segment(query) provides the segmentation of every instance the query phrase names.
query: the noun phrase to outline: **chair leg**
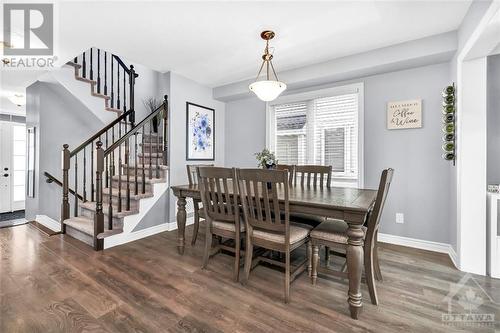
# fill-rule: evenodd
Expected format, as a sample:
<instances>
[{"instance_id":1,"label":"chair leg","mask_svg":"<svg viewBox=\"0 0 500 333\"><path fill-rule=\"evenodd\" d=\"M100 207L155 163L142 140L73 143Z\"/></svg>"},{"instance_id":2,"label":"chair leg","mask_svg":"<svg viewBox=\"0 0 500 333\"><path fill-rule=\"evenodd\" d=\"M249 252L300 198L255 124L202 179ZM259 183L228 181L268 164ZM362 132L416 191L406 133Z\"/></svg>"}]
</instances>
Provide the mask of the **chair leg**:
<instances>
[{"instance_id":1,"label":"chair leg","mask_svg":"<svg viewBox=\"0 0 500 333\"><path fill-rule=\"evenodd\" d=\"M311 281L313 285L316 285L318 265L319 263L319 246L317 245L313 245L312 248L313 253L312 262L312 268Z\"/></svg>"},{"instance_id":2,"label":"chair leg","mask_svg":"<svg viewBox=\"0 0 500 333\"><path fill-rule=\"evenodd\" d=\"M327 246L325 246L325 252L324 257L326 265L326 267L329 267L330 263L330 248Z\"/></svg>"},{"instance_id":3,"label":"chair leg","mask_svg":"<svg viewBox=\"0 0 500 333\"><path fill-rule=\"evenodd\" d=\"M287 250L285 254L285 303L289 303L290 301L290 275L291 271L290 266L290 250Z\"/></svg>"},{"instance_id":4,"label":"chair leg","mask_svg":"<svg viewBox=\"0 0 500 333\"><path fill-rule=\"evenodd\" d=\"M236 283L237 282L239 281L240 259L240 254L241 240L239 235L238 234L235 240L235 263L233 276Z\"/></svg>"},{"instance_id":5,"label":"chair leg","mask_svg":"<svg viewBox=\"0 0 500 333\"><path fill-rule=\"evenodd\" d=\"M373 256L373 245L370 241L365 248L364 256L365 276L368 287L371 300L373 305L378 305L378 300L376 288L375 283L374 269Z\"/></svg>"},{"instance_id":6,"label":"chair leg","mask_svg":"<svg viewBox=\"0 0 500 333\"><path fill-rule=\"evenodd\" d=\"M210 229L210 223L206 223L206 224L205 245L202 268L205 269L207 266L211 248L213 240L213 236Z\"/></svg>"},{"instance_id":7,"label":"chair leg","mask_svg":"<svg viewBox=\"0 0 500 333\"><path fill-rule=\"evenodd\" d=\"M375 239L373 249L373 256L374 264L375 276L378 281L383 281L379 262L378 247L378 230L375 235Z\"/></svg>"},{"instance_id":8,"label":"chair leg","mask_svg":"<svg viewBox=\"0 0 500 333\"><path fill-rule=\"evenodd\" d=\"M312 242L309 240L307 243L307 248L308 266L308 276L311 277L312 275Z\"/></svg>"},{"instance_id":9,"label":"chair leg","mask_svg":"<svg viewBox=\"0 0 500 333\"><path fill-rule=\"evenodd\" d=\"M198 205L195 204L194 219L194 226L191 244L193 247L196 243L197 238L199 229L199 223L200 221Z\"/></svg>"},{"instance_id":10,"label":"chair leg","mask_svg":"<svg viewBox=\"0 0 500 333\"><path fill-rule=\"evenodd\" d=\"M250 238L250 234L251 233L247 232L246 241L245 257L244 268L244 276L243 283L247 283L249 276L252 264L253 254L253 245Z\"/></svg>"}]
</instances>

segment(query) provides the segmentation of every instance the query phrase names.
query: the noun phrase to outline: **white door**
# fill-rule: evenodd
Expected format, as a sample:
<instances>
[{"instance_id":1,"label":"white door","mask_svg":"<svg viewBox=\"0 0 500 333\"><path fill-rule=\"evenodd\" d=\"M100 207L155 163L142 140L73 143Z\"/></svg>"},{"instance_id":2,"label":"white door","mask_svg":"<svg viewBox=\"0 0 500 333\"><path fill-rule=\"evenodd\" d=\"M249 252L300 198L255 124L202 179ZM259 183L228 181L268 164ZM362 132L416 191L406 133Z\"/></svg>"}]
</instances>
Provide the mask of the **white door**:
<instances>
[{"instance_id":1,"label":"white door","mask_svg":"<svg viewBox=\"0 0 500 333\"><path fill-rule=\"evenodd\" d=\"M0 122L0 212L8 212L17 210L21 210L25 208L25 171L26 163L25 159L26 151L26 130L24 124L5 122Z\"/></svg>"},{"instance_id":2,"label":"white door","mask_svg":"<svg viewBox=\"0 0 500 333\"><path fill-rule=\"evenodd\" d=\"M0 122L0 191L0 213L12 211L11 188L11 175L12 167L11 169L12 143L12 127L10 123L4 122Z\"/></svg>"}]
</instances>

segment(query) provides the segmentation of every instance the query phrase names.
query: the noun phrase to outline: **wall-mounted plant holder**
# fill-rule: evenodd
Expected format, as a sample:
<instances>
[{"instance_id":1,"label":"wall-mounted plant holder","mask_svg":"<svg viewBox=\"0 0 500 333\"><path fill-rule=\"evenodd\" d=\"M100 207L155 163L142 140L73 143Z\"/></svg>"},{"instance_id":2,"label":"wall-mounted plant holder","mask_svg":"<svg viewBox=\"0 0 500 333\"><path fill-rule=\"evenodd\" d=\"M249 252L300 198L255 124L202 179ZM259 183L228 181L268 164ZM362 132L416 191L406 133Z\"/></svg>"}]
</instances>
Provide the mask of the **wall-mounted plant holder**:
<instances>
[{"instance_id":1,"label":"wall-mounted plant holder","mask_svg":"<svg viewBox=\"0 0 500 333\"><path fill-rule=\"evenodd\" d=\"M456 93L455 84L453 83L452 85L448 86L443 90L442 94L443 98L442 109L443 118L442 116L443 128L443 141L442 148L444 152L442 156L445 160L453 161L453 165L455 165L456 153L456 147L455 143L456 133Z\"/></svg>"}]
</instances>

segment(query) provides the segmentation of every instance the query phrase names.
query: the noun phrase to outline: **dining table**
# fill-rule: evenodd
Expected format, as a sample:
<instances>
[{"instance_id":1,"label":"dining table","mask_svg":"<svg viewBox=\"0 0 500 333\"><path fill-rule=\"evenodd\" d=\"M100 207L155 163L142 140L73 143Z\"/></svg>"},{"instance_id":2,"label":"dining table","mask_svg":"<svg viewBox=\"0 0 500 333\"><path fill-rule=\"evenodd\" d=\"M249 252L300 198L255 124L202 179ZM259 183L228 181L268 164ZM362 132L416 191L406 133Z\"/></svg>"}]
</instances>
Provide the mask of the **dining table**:
<instances>
[{"instance_id":1,"label":"dining table","mask_svg":"<svg viewBox=\"0 0 500 333\"><path fill-rule=\"evenodd\" d=\"M373 207L377 194L376 190L343 187L333 187L319 188L299 185L295 186L289 185L289 205L290 213L300 213L336 219L344 220L348 225L347 235L348 241L346 256L349 285L348 292L348 303L351 317L357 319L363 307L361 288L361 281L364 256L364 232L362 227L366 220L369 213ZM200 190L198 184L176 185L171 187L177 199L177 248L180 255L184 254L185 243L186 211L186 202L188 198L201 200ZM284 189L278 189L278 197L284 201Z\"/></svg>"}]
</instances>

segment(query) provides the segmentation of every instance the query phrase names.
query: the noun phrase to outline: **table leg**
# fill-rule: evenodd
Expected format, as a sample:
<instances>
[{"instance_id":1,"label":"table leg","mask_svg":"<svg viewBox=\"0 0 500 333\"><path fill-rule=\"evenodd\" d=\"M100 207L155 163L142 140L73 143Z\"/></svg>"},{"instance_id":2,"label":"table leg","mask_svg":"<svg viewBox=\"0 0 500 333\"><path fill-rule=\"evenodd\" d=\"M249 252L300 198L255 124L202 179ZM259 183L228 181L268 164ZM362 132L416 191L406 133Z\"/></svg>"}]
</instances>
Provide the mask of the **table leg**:
<instances>
[{"instance_id":1,"label":"table leg","mask_svg":"<svg viewBox=\"0 0 500 333\"><path fill-rule=\"evenodd\" d=\"M363 238L364 234L360 224L349 224L349 227L347 231L348 240L347 253L347 266L349 282L348 300L351 316L354 319L358 319L358 317L363 305L362 301L361 286L361 280L363 260Z\"/></svg>"},{"instance_id":2,"label":"table leg","mask_svg":"<svg viewBox=\"0 0 500 333\"><path fill-rule=\"evenodd\" d=\"M187 198L179 196L177 202L177 208L178 206L177 215L177 224L178 240L178 244L177 248L179 254L183 255L184 251L185 243L185 236L186 214L186 199Z\"/></svg>"}]
</instances>

